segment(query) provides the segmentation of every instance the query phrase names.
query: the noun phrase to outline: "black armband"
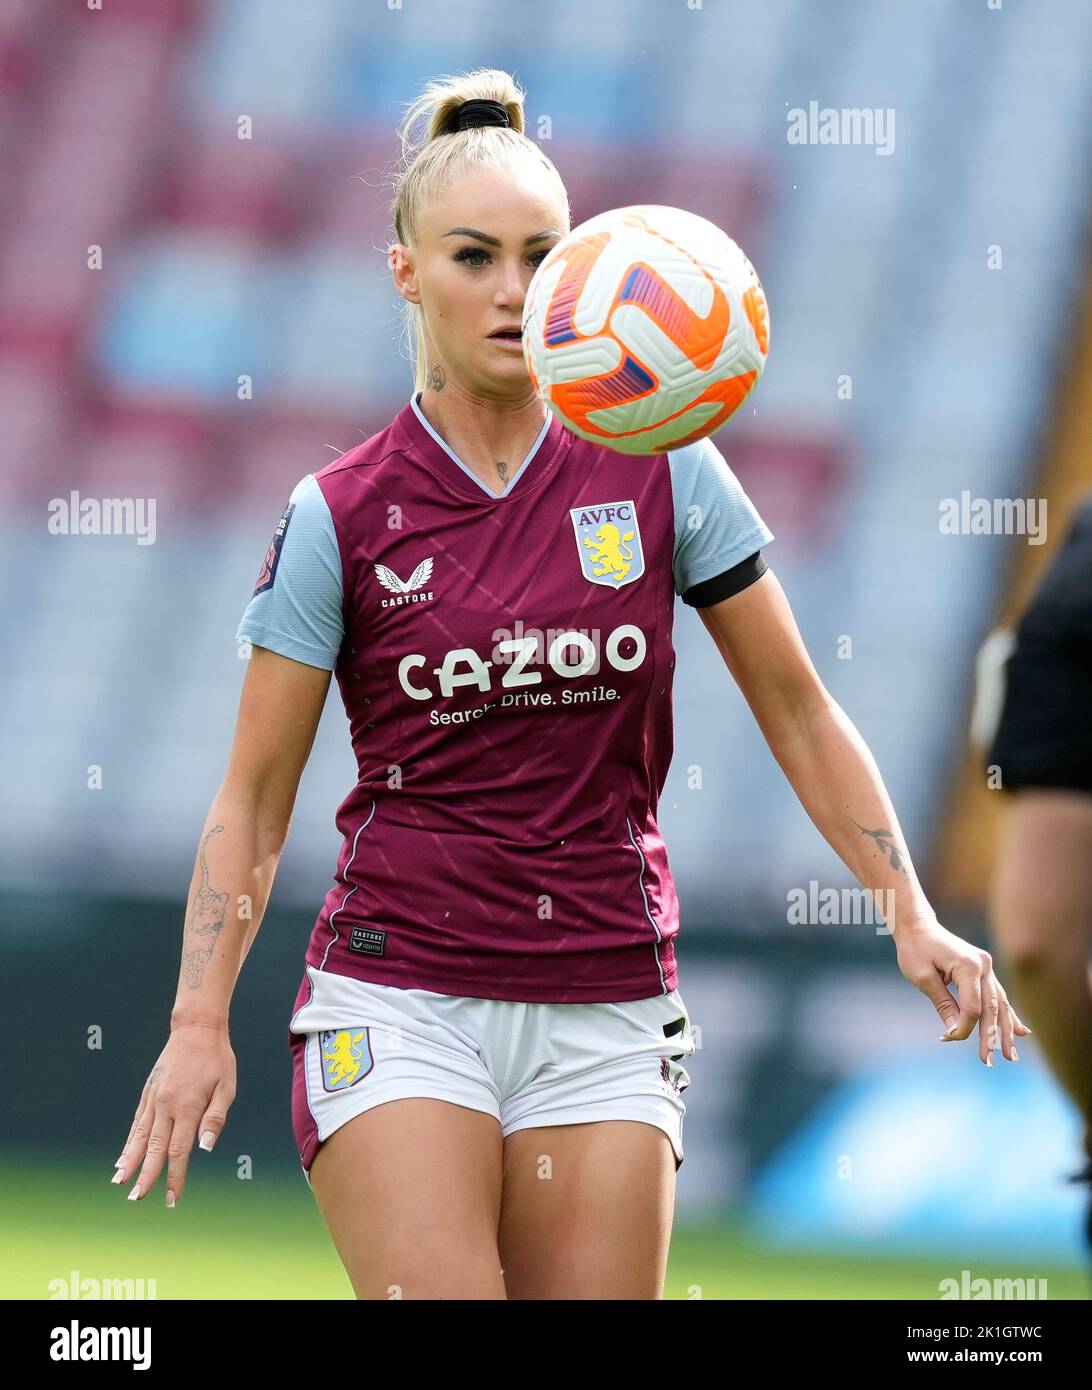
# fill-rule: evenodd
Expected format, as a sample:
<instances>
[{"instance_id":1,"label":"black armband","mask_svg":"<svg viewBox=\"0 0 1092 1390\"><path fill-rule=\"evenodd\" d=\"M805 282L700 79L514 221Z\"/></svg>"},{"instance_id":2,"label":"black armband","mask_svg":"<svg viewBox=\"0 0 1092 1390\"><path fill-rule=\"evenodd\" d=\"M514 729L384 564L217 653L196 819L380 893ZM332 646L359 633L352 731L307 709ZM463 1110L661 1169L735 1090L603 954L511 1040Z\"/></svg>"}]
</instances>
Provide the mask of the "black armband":
<instances>
[{"instance_id":1,"label":"black armband","mask_svg":"<svg viewBox=\"0 0 1092 1390\"><path fill-rule=\"evenodd\" d=\"M684 603L697 608L709 607L742 591L758 579L769 568L760 550L716 576L690 587L681 594Z\"/></svg>"}]
</instances>

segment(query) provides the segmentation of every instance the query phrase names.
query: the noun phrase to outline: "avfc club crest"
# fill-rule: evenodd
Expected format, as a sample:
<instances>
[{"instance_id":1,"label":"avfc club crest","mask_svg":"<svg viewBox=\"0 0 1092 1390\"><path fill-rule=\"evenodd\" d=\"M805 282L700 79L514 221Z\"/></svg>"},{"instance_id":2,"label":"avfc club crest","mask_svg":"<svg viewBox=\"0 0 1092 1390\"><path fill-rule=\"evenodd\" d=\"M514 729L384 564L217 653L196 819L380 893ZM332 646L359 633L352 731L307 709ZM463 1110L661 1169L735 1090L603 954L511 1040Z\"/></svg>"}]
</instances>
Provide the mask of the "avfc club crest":
<instances>
[{"instance_id":1,"label":"avfc club crest","mask_svg":"<svg viewBox=\"0 0 1092 1390\"><path fill-rule=\"evenodd\" d=\"M645 571L645 562L634 501L627 500L582 506L570 509L570 516L573 522L582 573L589 582L618 588L641 577Z\"/></svg>"},{"instance_id":2,"label":"avfc club crest","mask_svg":"<svg viewBox=\"0 0 1092 1390\"><path fill-rule=\"evenodd\" d=\"M327 1092L344 1090L362 1080L374 1067L374 1058L370 1047L369 1030L365 1027L358 1028L319 1032L318 1036L324 1088Z\"/></svg>"}]
</instances>

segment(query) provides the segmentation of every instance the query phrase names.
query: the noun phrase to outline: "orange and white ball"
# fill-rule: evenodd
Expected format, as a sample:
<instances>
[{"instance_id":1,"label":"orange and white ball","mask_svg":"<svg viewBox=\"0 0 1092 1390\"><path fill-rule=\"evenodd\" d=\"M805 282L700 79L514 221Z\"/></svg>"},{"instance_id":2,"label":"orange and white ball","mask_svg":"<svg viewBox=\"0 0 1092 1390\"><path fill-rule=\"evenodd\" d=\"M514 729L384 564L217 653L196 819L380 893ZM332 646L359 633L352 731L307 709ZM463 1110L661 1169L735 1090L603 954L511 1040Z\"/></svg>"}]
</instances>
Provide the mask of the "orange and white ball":
<instances>
[{"instance_id":1,"label":"orange and white ball","mask_svg":"<svg viewBox=\"0 0 1092 1390\"><path fill-rule=\"evenodd\" d=\"M607 211L579 225L548 253L529 285L522 321L524 356L535 389L574 434L626 454L650 456L714 434L748 397L763 371L769 347L769 316L763 288L748 258L729 236L708 220L679 208L640 204Z\"/></svg>"}]
</instances>

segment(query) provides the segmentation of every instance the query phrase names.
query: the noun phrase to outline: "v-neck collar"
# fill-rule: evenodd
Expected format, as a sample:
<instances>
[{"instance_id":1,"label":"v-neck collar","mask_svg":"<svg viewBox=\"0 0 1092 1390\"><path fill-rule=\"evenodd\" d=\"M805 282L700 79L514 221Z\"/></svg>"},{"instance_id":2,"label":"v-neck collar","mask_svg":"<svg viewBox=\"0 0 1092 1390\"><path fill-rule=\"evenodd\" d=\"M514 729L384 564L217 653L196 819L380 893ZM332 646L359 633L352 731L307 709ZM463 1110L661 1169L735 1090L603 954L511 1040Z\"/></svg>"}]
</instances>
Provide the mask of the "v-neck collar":
<instances>
[{"instance_id":1,"label":"v-neck collar","mask_svg":"<svg viewBox=\"0 0 1092 1390\"><path fill-rule=\"evenodd\" d=\"M466 492L498 502L511 496L514 489L531 485L524 480L527 474L539 475L557 453L566 430L551 410L548 416L527 455L501 492L495 492L463 462L426 418L419 404L420 392L415 391L401 414L401 420L407 433L429 461L442 469L445 475Z\"/></svg>"}]
</instances>

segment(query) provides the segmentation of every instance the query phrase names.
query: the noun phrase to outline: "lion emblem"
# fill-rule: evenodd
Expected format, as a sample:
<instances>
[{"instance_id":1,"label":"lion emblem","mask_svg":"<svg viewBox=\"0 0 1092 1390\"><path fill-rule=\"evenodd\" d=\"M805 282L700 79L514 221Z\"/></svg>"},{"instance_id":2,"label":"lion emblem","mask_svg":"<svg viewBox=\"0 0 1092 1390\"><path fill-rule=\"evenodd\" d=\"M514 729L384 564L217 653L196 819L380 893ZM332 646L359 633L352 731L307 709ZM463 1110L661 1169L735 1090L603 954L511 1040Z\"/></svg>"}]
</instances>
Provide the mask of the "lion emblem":
<instances>
[{"instance_id":1,"label":"lion emblem","mask_svg":"<svg viewBox=\"0 0 1092 1390\"><path fill-rule=\"evenodd\" d=\"M329 1091L343 1089L352 1085L371 1069L372 1059L366 1039L367 1029L354 1030L345 1029L331 1032L324 1032L321 1038L324 1086Z\"/></svg>"},{"instance_id":2,"label":"lion emblem","mask_svg":"<svg viewBox=\"0 0 1092 1390\"><path fill-rule=\"evenodd\" d=\"M623 534L618 526L613 523L606 523L598 528L593 537L584 537L583 542L590 552L595 577L612 576L619 582L629 573L633 559L633 552L628 543L634 539L634 533L631 529Z\"/></svg>"},{"instance_id":3,"label":"lion emblem","mask_svg":"<svg viewBox=\"0 0 1092 1390\"><path fill-rule=\"evenodd\" d=\"M638 580L645 572L645 559L635 503L631 499L612 502L586 504L569 510L574 528L582 575L592 583L605 585L615 589Z\"/></svg>"}]
</instances>

